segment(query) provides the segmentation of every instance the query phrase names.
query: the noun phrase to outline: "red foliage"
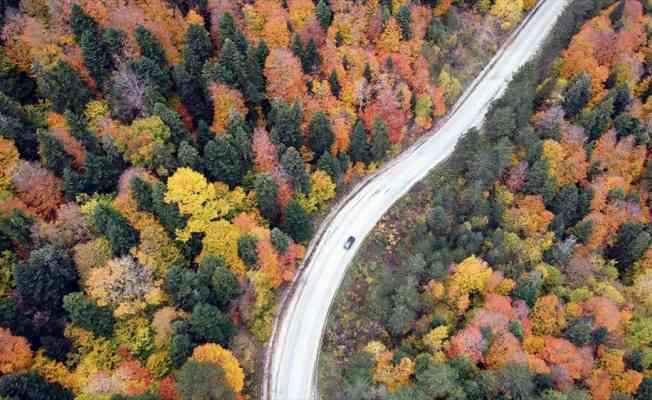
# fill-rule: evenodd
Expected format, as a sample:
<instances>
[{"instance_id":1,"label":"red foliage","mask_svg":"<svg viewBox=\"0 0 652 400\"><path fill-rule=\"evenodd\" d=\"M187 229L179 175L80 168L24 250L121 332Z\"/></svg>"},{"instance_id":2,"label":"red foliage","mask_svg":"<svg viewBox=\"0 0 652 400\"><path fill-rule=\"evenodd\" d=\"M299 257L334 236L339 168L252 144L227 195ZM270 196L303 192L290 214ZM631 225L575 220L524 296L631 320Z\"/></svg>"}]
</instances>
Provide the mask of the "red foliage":
<instances>
[{"instance_id":1,"label":"red foliage","mask_svg":"<svg viewBox=\"0 0 652 400\"><path fill-rule=\"evenodd\" d=\"M57 208L63 203L63 185L61 179L57 177L50 171L41 167L37 164L28 162L19 162L13 171L12 180L15 189L19 199L26 205L29 210L45 220L49 220L55 217Z\"/></svg>"}]
</instances>

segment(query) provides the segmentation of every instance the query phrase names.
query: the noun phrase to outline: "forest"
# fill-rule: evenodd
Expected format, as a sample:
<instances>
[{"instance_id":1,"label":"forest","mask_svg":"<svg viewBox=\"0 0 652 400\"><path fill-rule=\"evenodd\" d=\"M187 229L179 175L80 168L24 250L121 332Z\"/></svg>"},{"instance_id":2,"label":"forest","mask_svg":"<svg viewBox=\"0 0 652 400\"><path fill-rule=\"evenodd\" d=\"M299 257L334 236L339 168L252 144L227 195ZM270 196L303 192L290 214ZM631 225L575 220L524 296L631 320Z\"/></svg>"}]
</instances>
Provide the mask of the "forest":
<instances>
[{"instance_id":1,"label":"forest","mask_svg":"<svg viewBox=\"0 0 652 400\"><path fill-rule=\"evenodd\" d=\"M280 292L295 275L315 226L337 196L434 126L536 2L532 0L4 0L0 1L0 350L0 399L55 400L256 399L264 344L269 338Z\"/></svg>"},{"instance_id":2,"label":"forest","mask_svg":"<svg viewBox=\"0 0 652 400\"><path fill-rule=\"evenodd\" d=\"M649 133L652 126L652 6L641 0L597 2L579 0L562 16L552 38L536 60L522 68L503 96L491 106L481 130L471 129L460 140L453 155L386 215L370 236L339 293L327 329L321 361L320 390L329 399L429 399L652 400L652 232L650 222L650 189L652 185L652 158Z\"/></svg>"}]
</instances>

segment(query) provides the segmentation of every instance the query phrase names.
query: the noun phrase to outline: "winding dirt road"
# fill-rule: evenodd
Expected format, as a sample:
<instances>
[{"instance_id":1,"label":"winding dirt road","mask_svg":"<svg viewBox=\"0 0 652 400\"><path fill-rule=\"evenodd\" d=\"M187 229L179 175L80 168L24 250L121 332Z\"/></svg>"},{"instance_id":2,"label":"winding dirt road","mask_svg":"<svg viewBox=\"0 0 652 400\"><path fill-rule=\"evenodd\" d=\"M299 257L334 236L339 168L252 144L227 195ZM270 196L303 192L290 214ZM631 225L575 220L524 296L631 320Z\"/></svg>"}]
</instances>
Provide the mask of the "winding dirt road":
<instances>
[{"instance_id":1,"label":"winding dirt road","mask_svg":"<svg viewBox=\"0 0 652 400\"><path fill-rule=\"evenodd\" d=\"M331 303L351 261L362 242L387 210L434 167L450 155L461 135L470 128L481 124L491 102L501 94L514 73L534 55L545 39L569 0L543 0L515 32L460 99L447 118L436 130L436 134L428 135L360 184L330 214L311 243L304 264L282 302L282 307L267 351L262 400L305 400L318 398L316 372L322 336ZM343 246L349 236L354 236L357 240L348 252Z\"/></svg>"}]
</instances>

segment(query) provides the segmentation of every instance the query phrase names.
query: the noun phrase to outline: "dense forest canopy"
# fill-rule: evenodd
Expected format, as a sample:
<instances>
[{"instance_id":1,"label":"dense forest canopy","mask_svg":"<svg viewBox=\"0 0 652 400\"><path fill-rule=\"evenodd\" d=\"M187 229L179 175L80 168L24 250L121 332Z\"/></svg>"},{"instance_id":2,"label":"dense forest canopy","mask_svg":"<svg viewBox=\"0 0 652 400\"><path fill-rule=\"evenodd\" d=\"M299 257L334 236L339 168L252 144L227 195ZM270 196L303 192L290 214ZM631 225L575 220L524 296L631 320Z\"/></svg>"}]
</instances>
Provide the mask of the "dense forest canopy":
<instances>
[{"instance_id":1,"label":"dense forest canopy","mask_svg":"<svg viewBox=\"0 0 652 400\"><path fill-rule=\"evenodd\" d=\"M621 0L610 2L577 1L563 16L547 47L515 77L502 98L493 103L481 130L472 129L461 139L452 157L387 215L377 228L340 293L326 336L321 389L330 399L484 399L599 400L652 399L652 236L650 215L652 99L652 7L644 0Z\"/></svg>"},{"instance_id":2,"label":"dense forest canopy","mask_svg":"<svg viewBox=\"0 0 652 400\"><path fill-rule=\"evenodd\" d=\"M313 232L313 223L337 194L435 125L535 2L531 0L245 0L2 0L0 8L0 399L243 399L257 396L256 377L261 373L261 349L270 334L279 290L293 278Z\"/></svg>"}]
</instances>

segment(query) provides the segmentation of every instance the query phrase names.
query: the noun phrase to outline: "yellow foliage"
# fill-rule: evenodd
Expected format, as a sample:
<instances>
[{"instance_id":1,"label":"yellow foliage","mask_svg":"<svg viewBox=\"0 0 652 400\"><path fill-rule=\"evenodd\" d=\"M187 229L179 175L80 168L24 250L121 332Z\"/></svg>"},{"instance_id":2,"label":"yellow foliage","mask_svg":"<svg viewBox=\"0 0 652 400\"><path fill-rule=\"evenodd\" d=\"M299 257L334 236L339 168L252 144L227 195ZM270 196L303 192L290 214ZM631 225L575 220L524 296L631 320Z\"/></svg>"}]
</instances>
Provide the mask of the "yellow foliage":
<instances>
[{"instance_id":1,"label":"yellow foliage","mask_svg":"<svg viewBox=\"0 0 652 400\"><path fill-rule=\"evenodd\" d=\"M87 121L87 127L92 133L97 133L99 124L102 120L110 115L110 110L107 102L103 101L95 100L88 103L85 109L84 115Z\"/></svg>"},{"instance_id":2,"label":"yellow foliage","mask_svg":"<svg viewBox=\"0 0 652 400\"><path fill-rule=\"evenodd\" d=\"M335 197L335 191L336 185L327 173L321 170L317 170L311 174L311 187L308 195L302 194L298 195L298 203L309 213L313 213L321 209L327 201Z\"/></svg>"},{"instance_id":3,"label":"yellow foliage","mask_svg":"<svg viewBox=\"0 0 652 400\"><path fill-rule=\"evenodd\" d=\"M202 251L198 257L199 263L205 256L212 255L222 256L232 271L240 277L243 277L246 269L244 263L238 255L238 240L241 234L237 226L226 220L219 220L210 223L205 231L205 236L202 241L203 246Z\"/></svg>"},{"instance_id":4,"label":"yellow foliage","mask_svg":"<svg viewBox=\"0 0 652 400\"><path fill-rule=\"evenodd\" d=\"M169 374L171 366L171 361L169 355L169 350L166 350L154 352L147 358L146 363L147 368L154 376L158 378L162 378Z\"/></svg>"},{"instance_id":5,"label":"yellow foliage","mask_svg":"<svg viewBox=\"0 0 652 400\"><path fill-rule=\"evenodd\" d=\"M496 1L491 9L491 14L497 17L501 20L501 28L505 30L511 29L513 27L521 20L524 7L523 0L496 0Z\"/></svg>"},{"instance_id":6,"label":"yellow foliage","mask_svg":"<svg viewBox=\"0 0 652 400\"><path fill-rule=\"evenodd\" d=\"M445 341L448 337L448 326L442 325L431 330L428 334L423 337L423 341L426 346L434 353L440 350L444 345Z\"/></svg>"},{"instance_id":7,"label":"yellow foliage","mask_svg":"<svg viewBox=\"0 0 652 400\"><path fill-rule=\"evenodd\" d=\"M209 183L203 175L189 168L179 168L168 180L168 189L165 196L165 203L176 203L179 209L180 213L190 217L185 228L177 231L177 239L183 242L189 240L192 233L199 232L206 232L211 222L226 215L230 210L230 206L224 198L217 198L215 186Z\"/></svg>"},{"instance_id":8,"label":"yellow foliage","mask_svg":"<svg viewBox=\"0 0 652 400\"><path fill-rule=\"evenodd\" d=\"M537 335L549 335L553 336L558 334L565 328L566 324L564 309L555 295L549 295L538 298L531 313L530 318L532 322L533 333Z\"/></svg>"},{"instance_id":9,"label":"yellow foliage","mask_svg":"<svg viewBox=\"0 0 652 400\"><path fill-rule=\"evenodd\" d=\"M373 377L374 381L380 383L385 384L390 392L394 392L400 387L409 384L410 376L414 373L415 365L414 361L406 357L403 357L398 365L392 364L393 352L386 351L378 357L376 366L374 370Z\"/></svg>"},{"instance_id":10,"label":"yellow foliage","mask_svg":"<svg viewBox=\"0 0 652 400\"><path fill-rule=\"evenodd\" d=\"M302 30L304 25L308 18L314 15L315 6L313 0L289 0L288 3L289 17L292 24L293 29L298 32Z\"/></svg>"},{"instance_id":11,"label":"yellow foliage","mask_svg":"<svg viewBox=\"0 0 652 400\"><path fill-rule=\"evenodd\" d=\"M384 51L389 52L397 52L400 46L401 36L401 31L394 17L390 17L384 30L379 39L377 43L377 48Z\"/></svg>"},{"instance_id":12,"label":"yellow foliage","mask_svg":"<svg viewBox=\"0 0 652 400\"><path fill-rule=\"evenodd\" d=\"M382 354L386 351L386 347L385 346L382 342L378 341L371 341L365 346L364 351L374 356L374 360L375 358L377 360L380 356Z\"/></svg>"},{"instance_id":13,"label":"yellow foliage","mask_svg":"<svg viewBox=\"0 0 652 400\"><path fill-rule=\"evenodd\" d=\"M193 9L191 9L188 13L185 18L188 25L198 25L203 27L205 23L204 22L204 18Z\"/></svg>"},{"instance_id":14,"label":"yellow foliage","mask_svg":"<svg viewBox=\"0 0 652 400\"><path fill-rule=\"evenodd\" d=\"M540 336L526 336L523 341L523 347L526 352L532 354L537 354L541 352L545 348L546 344L545 339Z\"/></svg>"},{"instance_id":15,"label":"yellow foliage","mask_svg":"<svg viewBox=\"0 0 652 400\"><path fill-rule=\"evenodd\" d=\"M137 227L140 233L140 241L139 245L136 249L132 249L134 255L142 265L148 266L160 276L165 276L169 267L175 264L183 261L183 256L172 240L168 236L167 231L152 216L148 215L140 219L140 223Z\"/></svg>"},{"instance_id":16,"label":"yellow foliage","mask_svg":"<svg viewBox=\"0 0 652 400\"><path fill-rule=\"evenodd\" d=\"M274 293L271 284L264 274L259 271L249 271L248 277L255 291L254 318L252 331L258 339L264 342L268 339L271 334L272 330L274 306Z\"/></svg>"},{"instance_id":17,"label":"yellow foliage","mask_svg":"<svg viewBox=\"0 0 652 400\"><path fill-rule=\"evenodd\" d=\"M19 158L19 153L13 142L13 141L0 137L0 192L10 189L11 183L11 173Z\"/></svg>"},{"instance_id":18,"label":"yellow foliage","mask_svg":"<svg viewBox=\"0 0 652 400\"><path fill-rule=\"evenodd\" d=\"M236 357L229 351L217 344L209 343L196 347L193 351L192 359L198 362L207 362L212 363L220 367L224 370L226 380L233 390L237 393L241 392L244 385L244 374Z\"/></svg>"},{"instance_id":19,"label":"yellow foliage","mask_svg":"<svg viewBox=\"0 0 652 400\"><path fill-rule=\"evenodd\" d=\"M447 285L448 289L448 293L452 300L461 300L470 293L475 291L479 292L483 291L487 283L493 272L491 268L482 259L472 256L467 258L457 265L453 273L450 277Z\"/></svg>"},{"instance_id":20,"label":"yellow foliage","mask_svg":"<svg viewBox=\"0 0 652 400\"><path fill-rule=\"evenodd\" d=\"M34 361L31 370L37 372L49 382L57 383L65 387L74 391L79 391L80 389L78 382L74 379L74 375L69 371L63 363L55 361L45 356L43 350L39 350L34 358Z\"/></svg>"}]
</instances>

